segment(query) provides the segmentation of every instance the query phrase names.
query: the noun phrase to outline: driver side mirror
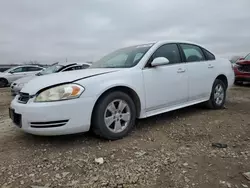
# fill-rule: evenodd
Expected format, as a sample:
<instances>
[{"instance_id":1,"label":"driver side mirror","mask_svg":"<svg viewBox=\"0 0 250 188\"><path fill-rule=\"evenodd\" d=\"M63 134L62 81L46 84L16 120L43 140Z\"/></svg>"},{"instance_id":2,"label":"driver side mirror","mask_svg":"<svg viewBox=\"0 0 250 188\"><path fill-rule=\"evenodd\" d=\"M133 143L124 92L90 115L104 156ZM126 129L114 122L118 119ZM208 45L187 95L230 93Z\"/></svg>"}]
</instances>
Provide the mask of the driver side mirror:
<instances>
[{"instance_id":1,"label":"driver side mirror","mask_svg":"<svg viewBox=\"0 0 250 188\"><path fill-rule=\"evenodd\" d=\"M169 64L169 60L167 58L163 57L159 57L155 58L151 64L152 67L160 66L164 65Z\"/></svg>"},{"instance_id":2,"label":"driver side mirror","mask_svg":"<svg viewBox=\"0 0 250 188\"><path fill-rule=\"evenodd\" d=\"M11 74L12 74L15 72L13 71L8 72Z\"/></svg>"}]
</instances>

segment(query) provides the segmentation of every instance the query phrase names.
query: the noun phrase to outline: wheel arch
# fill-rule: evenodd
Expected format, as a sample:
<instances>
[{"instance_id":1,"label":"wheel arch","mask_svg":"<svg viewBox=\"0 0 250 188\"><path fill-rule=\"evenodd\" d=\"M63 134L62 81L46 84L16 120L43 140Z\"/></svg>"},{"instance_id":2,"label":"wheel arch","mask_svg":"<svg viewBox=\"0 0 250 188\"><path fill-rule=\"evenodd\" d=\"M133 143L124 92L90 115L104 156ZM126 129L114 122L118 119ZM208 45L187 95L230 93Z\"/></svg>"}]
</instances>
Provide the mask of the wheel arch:
<instances>
[{"instance_id":1,"label":"wheel arch","mask_svg":"<svg viewBox=\"0 0 250 188\"><path fill-rule=\"evenodd\" d=\"M215 78L221 80L225 85L227 89L228 87L228 80L226 76L223 74L221 74L219 75Z\"/></svg>"},{"instance_id":2,"label":"wheel arch","mask_svg":"<svg viewBox=\"0 0 250 188\"><path fill-rule=\"evenodd\" d=\"M141 110L141 101L136 91L133 89L127 86L122 86L123 85L119 86L114 86L105 90L105 91L101 93L99 97L97 99L94 105L94 107L92 111L91 118L92 119L94 111L97 105L103 97L104 97L110 93L116 91L120 91L125 93L130 96L134 103L136 108L136 117L138 118L140 116Z\"/></svg>"},{"instance_id":3,"label":"wheel arch","mask_svg":"<svg viewBox=\"0 0 250 188\"><path fill-rule=\"evenodd\" d=\"M8 79L4 78L5 77L0 77L0 80L4 80L8 86L9 82Z\"/></svg>"}]
</instances>

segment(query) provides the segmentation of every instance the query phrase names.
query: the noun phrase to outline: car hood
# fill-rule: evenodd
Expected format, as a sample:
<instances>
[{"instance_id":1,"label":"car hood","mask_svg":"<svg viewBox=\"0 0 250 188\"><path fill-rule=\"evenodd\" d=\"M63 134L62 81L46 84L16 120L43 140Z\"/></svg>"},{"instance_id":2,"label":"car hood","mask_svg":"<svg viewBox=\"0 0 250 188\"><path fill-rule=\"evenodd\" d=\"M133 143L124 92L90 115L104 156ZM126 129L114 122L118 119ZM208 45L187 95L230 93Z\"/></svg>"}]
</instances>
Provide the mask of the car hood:
<instances>
[{"instance_id":1,"label":"car hood","mask_svg":"<svg viewBox=\"0 0 250 188\"><path fill-rule=\"evenodd\" d=\"M31 95L32 95L36 94L39 90L55 85L63 83L68 83L83 79L85 79L96 76L113 72L119 71L121 69L109 68L104 68L100 69L86 69L74 71L64 72L60 72L55 74L51 74L42 76L37 76L33 79L28 82L22 89L21 92L28 93Z\"/></svg>"},{"instance_id":2,"label":"car hood","mask_svg":"<svg viewBox=\"0 0 250 188\"><path fill-rule=\"evenodd\" d=\"M250 61L248 60L240 60L239 62L238 60L236 64L243 65L250 65Z\"/></svg>"},{"instance_id":3,"label":"car hood","mask_svg":"<svg viewBox=\"0 0 250 188\"><path fill-rule=\"evenodd\" d=\"M19 79L14 82L14 83L18 84L22 84L20 83L24 84L28 82L37 76L34 75L32 76L27 76Z\"/></svg>"}]
</instances>

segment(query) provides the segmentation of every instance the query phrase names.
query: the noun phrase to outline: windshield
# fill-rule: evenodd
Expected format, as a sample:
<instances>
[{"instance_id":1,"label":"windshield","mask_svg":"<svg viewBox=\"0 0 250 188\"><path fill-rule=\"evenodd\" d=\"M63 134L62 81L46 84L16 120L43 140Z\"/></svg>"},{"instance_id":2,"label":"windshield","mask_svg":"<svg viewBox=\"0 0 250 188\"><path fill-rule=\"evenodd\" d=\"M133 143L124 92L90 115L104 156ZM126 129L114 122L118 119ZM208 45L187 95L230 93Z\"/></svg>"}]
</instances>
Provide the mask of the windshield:
<instances>
[{"instance_id":1,"label":"windshield","mask_svg":"<svg viewBox=\"0 0 250 188\"><path fill-rule=\"evenodd\" d=\"M250 61L250 54L249 54L243 59Z\"/></svg>"},{"instance_id":2,"label":"windshield","mask_svg":"<svg viewBox=\"0 0 250 188\"><path fill-rule=\"evenodd\" d=\"M57 71L64 66L60 65L56 64L58 65L53 65L40 72L36 74L37 76L50 74L53 73L57 72Z\"/></svg>"},{"instance_id":3,"label":"windshield","mask_svg":"<svg viewBox=\"0 0 250 188\"><path fill-rule=\"evenodd\" d=\"M141 45L130 47L120 49L109 54L105 56L98 61L92 64L91 68L127 68L132 67L138 64L138 63L149 49L150 49L153 44L144 44L146 45Z\"/></svg>"}]
</instances>

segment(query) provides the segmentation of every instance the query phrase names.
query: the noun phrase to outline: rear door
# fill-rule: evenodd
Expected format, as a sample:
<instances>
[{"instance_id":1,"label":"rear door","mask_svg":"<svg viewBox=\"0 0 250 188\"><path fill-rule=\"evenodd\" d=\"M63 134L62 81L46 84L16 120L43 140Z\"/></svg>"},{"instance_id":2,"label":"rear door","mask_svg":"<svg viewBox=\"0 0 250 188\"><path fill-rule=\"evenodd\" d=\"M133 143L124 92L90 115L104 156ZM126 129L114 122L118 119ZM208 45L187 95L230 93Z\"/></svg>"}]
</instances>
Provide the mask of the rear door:
<instances>
[{"instance_id":1,"label":"rear door","mask_svg":"<svg viewBox=\"0 0 250 188\"><path fill-rule=\"evenodd\" d=\"M212 80L211 80L210 84L214 84L213 83L215 79L218 75L219 71L218 73L218 62L217 62L215 57L212 53L207 50L203 48L202 49L202 50L205 56L207 62L207 66L209 73L210 77L211 75Z\"/></svg>"},{"instance_id":2,"label":"rear door","mask_svg":"<svg viewBox=\"0 0 250 188\"><path fill-rule=\"evenodd\" d=\"M210 92L211 94L212 85L214 81L214 77L212 71L214 65L210 62L207 61L201 47L191 44L179 44L180 46L185 59L188 71L189 83L188 82L189 88L189 101L197 101L210 98Z\"/></svg>"}]
</instances>

